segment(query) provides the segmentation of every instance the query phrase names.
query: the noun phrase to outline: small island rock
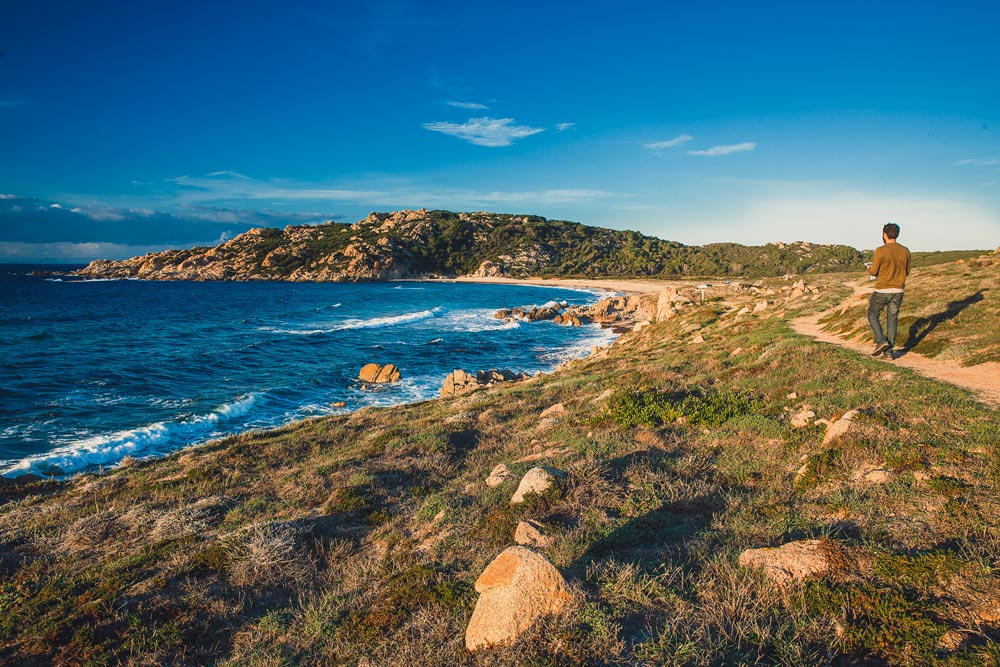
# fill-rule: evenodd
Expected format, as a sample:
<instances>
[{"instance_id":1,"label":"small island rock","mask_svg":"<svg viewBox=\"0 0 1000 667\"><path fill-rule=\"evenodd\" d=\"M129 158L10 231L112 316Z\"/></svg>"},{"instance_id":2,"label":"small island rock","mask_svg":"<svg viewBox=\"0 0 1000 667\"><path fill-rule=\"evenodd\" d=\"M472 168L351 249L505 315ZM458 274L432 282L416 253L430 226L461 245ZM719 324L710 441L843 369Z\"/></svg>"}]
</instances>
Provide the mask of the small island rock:
<instances>
[{"instance_id":1,"label":"small island rock","mask_svg":"<svg viewBox=\"0 0 1000 667\"><path fill-rule=\"evenodd\" d=\"M375 363L369 363L362 367L359 373L359 379L366 383L382 383L397 382L402 378L398 368L393 364L382 365Z\"/></svg>"}]
</instances>

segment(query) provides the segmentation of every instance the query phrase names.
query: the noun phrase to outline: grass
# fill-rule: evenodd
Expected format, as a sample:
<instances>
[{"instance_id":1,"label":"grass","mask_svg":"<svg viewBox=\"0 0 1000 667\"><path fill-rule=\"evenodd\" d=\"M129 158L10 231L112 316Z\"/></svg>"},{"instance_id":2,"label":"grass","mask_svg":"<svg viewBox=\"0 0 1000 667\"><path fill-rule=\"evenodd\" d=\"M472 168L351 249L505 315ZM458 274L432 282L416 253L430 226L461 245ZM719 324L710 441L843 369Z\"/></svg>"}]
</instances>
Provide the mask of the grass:
<instances>
[{"instance_id":1,"label":"grass","mask_svg":"<svg viewBox=\"0 0 1000 667\"><path fill-rule=\"evenodd\" d=\"M997 265L989 263L991 259L981 261L965 256L944 264L916 265L908 279L899 321L895 348L902 350L913 350L925 356L957 361L967 366L1000 361L1000 333L994 325L1000 316L1000 293L996 286ZM828 331L852 337L871 337L866 315L867 301L857 299L852 307L833 312L820 320Z\"/></svg>"},{"instance_id":2,"label":"grass","mask_svg":"<svg viewBox=\"0 0 1000 667\"><path fill-rule=\"evenodd\" d=\"M690 308L676 318L625 336L607 352L572 363L551 376L448 399L304 422L276 431L246 434L108 472L63 482L37 481L4 488L0 516L0 663L31 665L311 665L344 664L413 665L986 665L1000 662L1000 511L1000 463L996 412L960 390L833 346L818 346L790 331L786 317L830 307L851 292L820 276L818 298L787 296L783 280L766 283L768 310L737 316L749 294ZM542 551L567 577L575 599L567 613L539 624L513 645L473 655L464 650L463 634L476 600L473 584L490 560L510 544L520 519L537 520L554 542ZM821 537L841 555L837 569L784 590L736 563L741 550ZM539 463L563 469L568 475L560 490L512 507L508 503L521 474ZM806 405L829 421L854 408L859 414L849 432L824 447L822 425L792 426L790 416ZM953 263L931 268L957 293L978 289L988 278ZM965 307L955 327L977 327L992 303L985 298ZM514 476L496 488L483 482L497 463L507 464ZM558 453L540 462L517 462L522 456L551 448ZM566 413L542 421L540 411L560 401ZM694 323L706 342L691 344Z\"/></svg>"}]
</instances>

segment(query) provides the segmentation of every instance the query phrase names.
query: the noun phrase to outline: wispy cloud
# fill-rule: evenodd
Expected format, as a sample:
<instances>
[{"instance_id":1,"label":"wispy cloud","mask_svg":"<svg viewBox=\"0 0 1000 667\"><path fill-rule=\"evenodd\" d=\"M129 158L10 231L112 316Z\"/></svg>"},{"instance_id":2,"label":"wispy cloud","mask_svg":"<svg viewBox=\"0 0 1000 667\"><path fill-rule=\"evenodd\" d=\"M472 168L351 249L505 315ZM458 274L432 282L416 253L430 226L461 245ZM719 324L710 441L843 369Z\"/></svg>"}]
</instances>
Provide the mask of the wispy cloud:
<instances>
[{"instance_id":1,"label":"wispy cloud","mask_svg":"<svg viewBox=\"0 0 1000 667\"><path fill-rule=\"evenodd\" d=\"M436 204L491 203L563 203L607 198L615 195L611 192L593 189L585 189L570 188L566 189L553 189L537 191L514 191L510 192L498 191L485 192L471 191L435 191L424 193L420 195L421 200Z\"/></svg>"},{"instance_id":2,"label":"wispy cloud","mask_svg":"<svg viewBox=\"0 0 1000 667\"><path fill-rule=\"evenodd\" d=\"M215 177L224 176L250 181L255 180L251 178L236 171L226 170L212 172L207 174L208 177Z\"/></svg>"},{"instance_id":3,"label":"wispy cloud","mask_svg":"<svg viewBox=\"0 0 1000 667\"><path fill-rule=\"evenodd\" d=\"M443 104L458 108L474 110L485 110L490 107L480 103L448 100Z\"/></svg>"},{"instance_id":4,"label":"wispy cloud","mask_svg":"<svg viewBox=\"0 0 1000 667\"><path fill-rule=\"evenodd\" d=\"M315 184L305 184L281 179L257 180L234 171L216 171L203 177L181 176L167 180L188 189L178 197L183 201L252 200L309 200L354 201L368 199L384 195L384 192L369 190L359 190L320 186Z\"/></svg>"},{"instance_id":5,"label":"wispy cloud","mask_svg":"<svg viewBox=\"0 0 1000 667\"><path fill-rule=\"evenodd\" d=\"M555 128L558 132L563 132L574 127L576 123L572 122L561 122L556 125Z\"/></svg>"},{"instance_id":6,"label":"wispy cloud","mask_svg":"<svg viewBox=\"0 0 1000 667\"><path fill-rule=\"evenodd\" d=\"M644 148L656 151L668 149L683 145L693 140L694 136L685 133L677 136L669 140L648 143L644 145Z\"/></svg>"},{"instance_id":7,"label":"wispy cloud","mask_svg":"<svg viewBox=\"0 0 1000 667\"><path fill-rule=\"evenodd\" d=\"M756 147L755 142L744 142L742 143L727 145L718 145L702 150L692 150L687 152L687 155L698 156L706 156L711 157L727 155L735 153L753 151Z\"/></svg>"},{"instance_id":8,"label":"wispy cloud","mask_svg":"<svg viewBox=\"0 0 1000 667\"><path fill-rule=\"evenodd\" d=\"M0 99L0 108L8 108L18 106L22 103L18 100L8 99Z\"/></svg>"},{"instance_id":9,"label":"wispy cloud","mask_svg":"<svg viewBox=\"0 0 1000 667\"><path fill-rule=\"evenodd\" d=\"M544 131L544 128L516 125L514 119L508 118L496 119L488 117L470 119L464 123L435 122L422 124L425 129L453 136L478 146L495 147L509 146L515 141Z\"/></svg>"},{"instance_id":10,"label":"wispy cloud","mask_svg":"<svg viewBox=\"0 0 1000 667\"><path fill-rule=\"evenodd\" d=\"M967 159L959 160L954 164L958 165L993 166L996 165L1000 165L1000 159L992 158L977 158L973 159Z\"/></svg>"}]
</instances>

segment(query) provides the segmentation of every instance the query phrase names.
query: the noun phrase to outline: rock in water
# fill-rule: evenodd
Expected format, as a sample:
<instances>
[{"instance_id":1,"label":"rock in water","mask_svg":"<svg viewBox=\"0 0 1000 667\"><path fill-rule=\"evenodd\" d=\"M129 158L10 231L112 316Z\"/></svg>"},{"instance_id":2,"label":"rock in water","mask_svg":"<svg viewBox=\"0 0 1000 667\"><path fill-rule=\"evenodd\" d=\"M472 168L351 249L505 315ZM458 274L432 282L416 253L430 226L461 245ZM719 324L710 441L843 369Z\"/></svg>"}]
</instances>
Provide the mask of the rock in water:
<instances>
[{"instance_id":1,"label":"rock in water","mask_svg":"<svg viewBox=\"0 0 1000 667\"><path fill-rule=\"evenodd\" d=\"M359 373L359 379L366 383L386 383L399 381L402 375L394 364L388 364L383 366L376 363L370 363L363 366Z\"/></svg>"},{"instance_id":2,"label":"rock in water","mask_svg":"<svg viewBox=\"0 0 1000 667\"><path fill-rule=\"evenodd\" d=\"M466 631L466 648L473 650L514 641L538 619L560 612L571 599L564 578L548 560L525 547L515 546L505 550L490 563L475 583L475 589L480 595Z\"/></svg>"},{"instance_id":3,"label":"rock in water","mask_svg":"<svg viewBox=\"0 0 1000 667\"><path fill-rule=\"evenodd\" d=\"M565 472L552 468L539 466L531 469L527 471L520 482L518 487L510 501L511 505L519 504L525 500L528 494L533 493L541 495L558 484L559 479L565 476Z\"/></svg>"},{"instance_id":4,"label":"rock in water","mask_svg":"<svg viewBox=\"0 0 1000 667\"><path fill-rule=\"evenodd\" d=\"M766 577L779 585L785 585L794 581L799 581L811 575L822 573L830 569L831 564L828 551L820 540L802 540L784 544L778 548L749 549L740 554L739 563L742 566L761 570Z\"/></svg>"}]
</instances>

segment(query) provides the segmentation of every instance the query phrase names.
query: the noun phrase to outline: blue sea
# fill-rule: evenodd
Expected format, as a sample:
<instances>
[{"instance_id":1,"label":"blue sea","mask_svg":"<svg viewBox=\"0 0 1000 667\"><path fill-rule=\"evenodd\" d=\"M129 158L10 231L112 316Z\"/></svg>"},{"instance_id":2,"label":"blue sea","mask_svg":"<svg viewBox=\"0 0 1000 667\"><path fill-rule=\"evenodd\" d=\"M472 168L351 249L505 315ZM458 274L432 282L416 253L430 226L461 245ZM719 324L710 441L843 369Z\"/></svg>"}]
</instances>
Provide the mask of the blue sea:
<instances>
[{"instance_id":1,"label":"blue sea","mask_svg":"<svg viewBox=\"0 0 1000 667\"><path fill-rule=\"evenodd\" d=\"M424 282L367 283L173 282L126 280L84 280L68 275L31 273L35 271L68 270L75 267L0 265L0 474L11 476L27 473L61 476L117 465L124 457L155 457L229 434L278 426L304 418L350 411L369 405L392 405L434 398L452 369L508 368L520 372L550 371L561 362L586 355L592 346L607 344L614 335L595 326L568 327L546 322L505 322L492 318L498 308L564 301L572 305L594 302L604 295L594 291L513 285ZM363 389L356 375L367 362L396 363L404 378L398 383Z\"/></svg>"}]
</instances>

